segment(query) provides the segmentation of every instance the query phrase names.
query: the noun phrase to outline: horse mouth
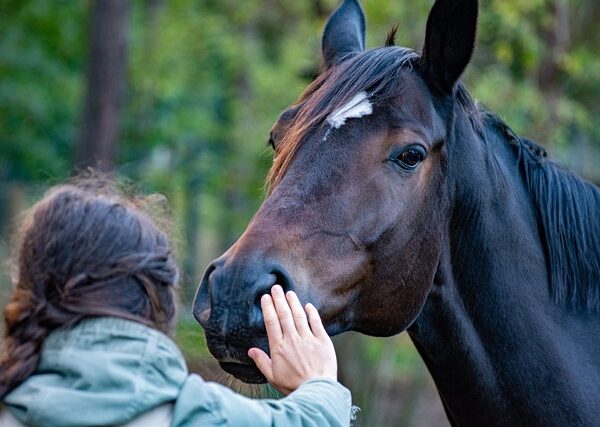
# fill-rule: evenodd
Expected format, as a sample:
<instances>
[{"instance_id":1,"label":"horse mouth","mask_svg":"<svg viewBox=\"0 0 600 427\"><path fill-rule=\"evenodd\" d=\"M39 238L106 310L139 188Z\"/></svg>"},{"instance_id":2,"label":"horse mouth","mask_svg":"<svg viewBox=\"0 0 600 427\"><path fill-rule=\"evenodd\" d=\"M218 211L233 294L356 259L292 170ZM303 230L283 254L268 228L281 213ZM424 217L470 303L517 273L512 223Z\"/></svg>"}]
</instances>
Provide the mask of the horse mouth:
<instances>
[{"instance_id":1,"label":"horse mouth","mask_svg":"<svg viewBox=\"0 0 600 427\"><path fill-rule=\"evenodd\" d=\"M232 362L218 362L221 368L238 379L246 383L253 384L262 384L268 382L264 376L256 366L248 364Z\"/></svg>"}]
</instances>

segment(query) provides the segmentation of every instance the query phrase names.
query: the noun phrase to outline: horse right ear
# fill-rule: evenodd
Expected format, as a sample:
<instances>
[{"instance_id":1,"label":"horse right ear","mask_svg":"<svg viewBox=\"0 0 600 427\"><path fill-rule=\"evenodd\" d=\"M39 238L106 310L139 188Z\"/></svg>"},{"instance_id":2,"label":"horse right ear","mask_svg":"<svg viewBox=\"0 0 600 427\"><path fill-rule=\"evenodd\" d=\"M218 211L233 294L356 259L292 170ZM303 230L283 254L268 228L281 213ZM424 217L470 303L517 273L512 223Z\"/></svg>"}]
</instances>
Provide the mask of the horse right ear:
<instances>
[{"instance_id":1,"label":"horse right ear","mask_svg":"<svg viewBox=\"0 0 600 427\"><path fill-rule=\"evenodd\" d=\"M354 53L362 52L365 47L365 17L362 9L357 0L344 0L340 7L331 15L325 27L322 42L323 64L325 70L335 64L339 63L348 56Z\"/></svg>"}]
</instances>

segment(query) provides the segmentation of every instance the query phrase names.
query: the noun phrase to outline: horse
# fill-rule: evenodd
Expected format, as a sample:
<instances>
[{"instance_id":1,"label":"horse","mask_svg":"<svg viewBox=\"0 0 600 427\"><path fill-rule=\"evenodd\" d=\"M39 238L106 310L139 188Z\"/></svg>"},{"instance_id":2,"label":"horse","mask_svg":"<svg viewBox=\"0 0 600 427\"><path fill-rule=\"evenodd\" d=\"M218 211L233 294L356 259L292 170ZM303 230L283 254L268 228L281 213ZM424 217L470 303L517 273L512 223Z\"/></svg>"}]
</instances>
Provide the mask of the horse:
<instances>
[{"instance_id":1,"label":"horse","mask_svg":"<svg viewBox=\"0 0 600 427\"><path fill-rule=\"evenodd\" d=\"M268 189L263 203L237 242L208 266L193 302L193 313L205 331L208 347L223 369L249 383L265 382L246 352L252 346L269 349L258 299L276 282L318 308L330 336L351 330L374 336L391 336L406 330L432 376L452 426L593 426L600 422L600 189L549 160L540 145L518 135L495 114L474 103L459 79L471 59L475 43L478 11L477 0L436 0L429 14L422 53L394 45L394 30L383 47L365 50L365 17L358 0L345 0L327 21L322 38L323 70L294 104L283 112L272 128L269 141L275 152L268 178Z\"/></svg>"}]
</instances>

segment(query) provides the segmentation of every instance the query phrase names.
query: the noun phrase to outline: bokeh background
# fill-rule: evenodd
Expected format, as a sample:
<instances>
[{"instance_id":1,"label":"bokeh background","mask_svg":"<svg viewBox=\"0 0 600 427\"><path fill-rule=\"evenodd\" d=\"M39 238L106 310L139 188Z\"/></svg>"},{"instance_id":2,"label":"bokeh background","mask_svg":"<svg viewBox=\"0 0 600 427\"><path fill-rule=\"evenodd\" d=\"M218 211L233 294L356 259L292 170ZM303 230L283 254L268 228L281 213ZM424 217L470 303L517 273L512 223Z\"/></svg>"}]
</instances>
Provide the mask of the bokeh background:
<instances>
[{"instance_id":1,"label":"bokeh background","mask_svg":"<svg viewBox=\"0 0 600 427\"><path fill-rule=\"evenodd\" d=\"M137 184L143 191L166 194L173 211L179 260L183 268L182 309L177 336L192 369L201 372L205 377L231 383L218 369L205 348L201 330L188 313L193 293L207 263L235 241L264 197L264 177L273 157L267 146L269 130L279 113L296 98L319 69L320 34L327 16L336 6L338 0L0 0L0 259L8 260L11 232L21 213L50 186L72 175L76 166L97 165ZM482 0L477 51L464 79L473 96L498 113L520 133L543 144L557 161L599 184L600 180L600 3L596 0ZM448 426L434 386L406 334L383 340L348 334L337 338L342 380L353 390L356 403L364 409L357 426ZM420 49L431 0L362 0L368 19L368 47L381 46L391 25L398 24L398 44ZM4 305L10 289L9 260L0 268L0 303Z\"/></svg>"}]
</instances>

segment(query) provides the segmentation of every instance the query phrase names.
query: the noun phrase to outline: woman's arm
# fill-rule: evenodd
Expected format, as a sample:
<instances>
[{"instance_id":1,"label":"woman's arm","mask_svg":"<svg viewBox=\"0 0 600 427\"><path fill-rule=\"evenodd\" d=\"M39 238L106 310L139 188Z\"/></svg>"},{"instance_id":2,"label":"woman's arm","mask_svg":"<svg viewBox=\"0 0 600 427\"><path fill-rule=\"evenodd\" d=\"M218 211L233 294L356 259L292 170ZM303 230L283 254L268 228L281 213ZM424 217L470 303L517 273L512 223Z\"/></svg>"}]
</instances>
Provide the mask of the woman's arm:
<instances>
[{"instance_id":1,"label":"woman's arm","mask_svg":"<svg viewBox=\"0 0 600 427\"><path fill-rule=\"evenodd\" d=\"M264 295L260 301L269 341L270 357L258 348L249 349L249 354L270 383L288 397L277 400L257 400L246 398L218 384L205 382L198 376L191 376L184 386L175 406L173 426L210 425L245 426L349 426L351 416L351 393L337 381L337 365L334 347L322 324L316 309L308 303L305 313L295 293L289 292L285 296L280 286L273 286L272 296Z\"/></svg>"},{"instance_id":2,"label":"woman's arm","mask_svg":"<svg viewBox=\"0 0 600 427\"><path fill-rule=\"evenodd\" d=\"M350 425L351 413L351 392L335 380L328 378L314 378L304 383L296 390L282 399L259 400L247 398L217 383L205 382L198 376L192 374L186 383L175 405L172 427L213 426L227 426L270 427L274 426L291 427L299 426L308 427L346 427Z\"/></svg>"}]
</instances>

